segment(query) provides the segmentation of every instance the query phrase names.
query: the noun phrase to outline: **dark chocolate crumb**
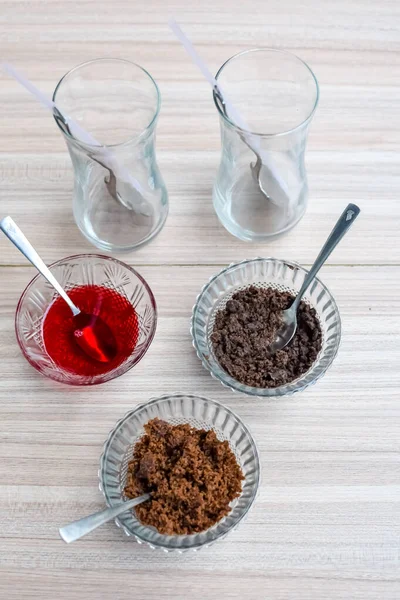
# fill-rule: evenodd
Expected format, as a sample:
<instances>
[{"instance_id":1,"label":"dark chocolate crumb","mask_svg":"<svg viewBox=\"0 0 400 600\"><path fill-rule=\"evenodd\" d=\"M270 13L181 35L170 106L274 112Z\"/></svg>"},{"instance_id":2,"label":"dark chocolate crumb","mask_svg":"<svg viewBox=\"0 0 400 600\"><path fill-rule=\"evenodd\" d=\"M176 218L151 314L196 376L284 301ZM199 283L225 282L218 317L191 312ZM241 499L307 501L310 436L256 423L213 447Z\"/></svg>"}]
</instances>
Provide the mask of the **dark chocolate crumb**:
<instances>
[{"instance_id":1,"label":"dark chocolate crumb","mask_svg":"<svg viewBox=\"0 0 400 600\"><path fill-rule=\"evenodd\" d=\"M292 294L271 288L259 288L254 285L237 292L226 304L225 308L217 313L211 337L212 344L215 356L222 368L233 378L246 385L262 388L275 388L286 384L296 379L308 371L317 358L322 346L322 335L321 326L315 309L305 302L301 302L298 311L298 327L294 337L288 346L272 355L268 351L269 346L274 339L282 321L282 311L290 306L294 298Z\"/></svg>"}]
</instances>

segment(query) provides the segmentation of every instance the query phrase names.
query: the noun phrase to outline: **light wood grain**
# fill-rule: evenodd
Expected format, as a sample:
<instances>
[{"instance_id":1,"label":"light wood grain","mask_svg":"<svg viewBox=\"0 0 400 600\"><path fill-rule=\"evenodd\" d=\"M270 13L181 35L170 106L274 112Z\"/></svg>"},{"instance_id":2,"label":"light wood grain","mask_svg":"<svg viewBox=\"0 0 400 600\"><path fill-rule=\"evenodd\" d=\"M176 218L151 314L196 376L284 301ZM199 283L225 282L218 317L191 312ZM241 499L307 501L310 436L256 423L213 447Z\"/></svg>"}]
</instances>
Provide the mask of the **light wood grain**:
<instances>
[{"instance_id":1,"label":"light wood grain","mask_svg":"<svg viewBox=\"0 0 400 600\"><path fill-rule=\"evenodd\" d=\"M148 354L134 370L105 386L83 390L56 385L37 374L21 357L14 338L13 315L18 296L34 271L30 268L3 268L0 272L2 302L0 315L2 382L0 389L0 416L3 430L0 446L0 512L1 531L0 564L5 574L4 591L14 588L14 570L23 569L25 583L15 588L29 592L35 581L51 596L59 582L75 598L96 598L95 572L105 598L123 598L127 580L145 595L169 598L172 590L184 600L188 584L193 598L200 598L205 580L212 598L276 598L319 598L322 593L338 598L394 598L398 592L400 490L399 419L400 303L395 294L400 274L400 267L329 267L324 270L324 280L336 295L343 321L343 340L340 354L331 369L318 384L297 397L265 402L240 397L219 386L202 368L190 344L189 319L193 301L202 284L215 272L215 267L146 267L140 269L154 290L160 314L158 331ZM114 422L133 406L154 395L177 390L198 392L224 402L240 414L252 430L259 447L262 466L262 483L258 502L245 524L225 541L195 556L167 557L135 545L110 524L69 548L58 539L57 526L102 507L103 499L97 488L97 467L102 444ZM82 584L69 583L71 569ZM376 351L385 340L385 352Z\"/></svg>"},{"instance_id":2,"label":"light wood grain","mask_svg":"<svg viewBox=\"0 0 400 600\"><path fill-rule=\"evenodd\" d=\"M154 11L128 7L126 2L32 2L28 14L22 1L8 2L1 1L10 26L2 32L3 53L50 94L61 76L70 68L81 61L101 55L122 56L142 63L157 79L163 99L157 142L159 160L170 195L170 216L164 229L155 241L127 258L137 264L168 264L227 263L245 256L270 255L294 259L308 265L314 258L338 211L350 201L359 203L364 213L351 238L338 248L330 262L353 264L400 263L398 190L400 186L398 143L400 136L400 58L400 36L394 26L400 22L400 8L397 2L386 0L377 16L369 0L329 4L329 19L325 19L323 3L311 0L299 5L293 1L281 4L276 0L265 7L258 0L242 3L223 0L201 2L201 8L191 8L180 0L163 7L161 2L153 0ZM214 72L234 52L253 45L284 47L299 53L313 67L321 84L321 99L310 133L307 158L310 187L309 210L300 225L287 236L266 245L249 245L232 238L219 223L212 208L211 188L219 160L219 124L209 88L171 33L166 20L173 13L184 25ZM2 154L0 158L0 200L3 211L12 213L30 237L36 241L48 262L91 247L75 228L71 212L72 170L63 140L49 115L15 82L2 74L0 90ZM4 240L0 240L0 264L20 264L20 257ZM35 44L35 35L40 35L40 44Z\"/></svg>"},{"instance_id":3,"label":"light wood grain","mask_svg":"<svg viewBox=\"0 0 400 600\"><path fill-rule=\"evenodd\" d=\"M397 600L400 596L400 293L399 195L400 83L400 5L397 0L279 1L203 0L199 3L154 0L144 3L96 0L0 0L0 53L50 93L65 71L82 61L104 55L133 59L148 69L158 81L163 99L157 142L159 162L169 190L171 207L166 227L150 245L122 259L137 266L154 290L159 310L158 332L148 353L134 370L106 385L83 390L62 386L44 379L25 362L14 339L13 318L18 297L35 272L3 237L0 241L0 599L145 600L222 600ZM259 445L262 467L262 481L259 499L246 522L224 541L198 554L166 555L135 545L111 523L77 543L66 547L58 537L58 526L103 506L96 471L103 441L114 424L128 409L153 396L177 390L203 394L227 404L245 420ZM351 201L360 205L363 213L352 231L335 252L321 276L338 301L343 322L343 343L333 366L319 383L296 397L263 402L233 394L211 379L196 357L189 334L190 311L201 286L225 263L257 255L273 255L311 264L342 206ZM307 215L290 235L263 246L242 243L227 234L212 212L211 189L219 159L219 126L209 89L165 24L170 15L177 17L214 71L237 50L259 45L291 49L311 64L321 84L321 100L310 132L307 161L311 194ZM12 214L48 262L81 251L95 251L76 230L71 212L72 170L66 148L49 115L15 83L0 73L0 214Z\"/></svg>"},{"instance_id":4,"label":"light wood grain","mask_svg":"<svg viewBox=\"0 0 400 600\"><path fill-rule=\"evenodd\" d=\"M400 264L400 246L398 239L400 216L397 192L400 187L400 173L397 153L371 153L309 152L308 157L312 195L306 215L299 225L287 235L267 244L249 244L238 240L229 234L218 221L213 209L211 197L212 183L219 158L218 152L163 151L160 157L170 195L170 213L164 228L152 244L122 258L130 264L224 264L256 256L275 256L308 264L313 261L339 214L349 201L359 204L364 213L349 238L345 239L330 259L330 263L359 264ZM3 158L3 182L0 201L4 214L11 214L24 230L31 241L40 249L44 259L51 262L67 255L94 250L76 228L72 214L72 174L68 157L39 154L21 158ZM0 239L0 264L21 264L21 255L4 239ZM213 121L214 129L218 131L217 123Z\"/></svg>"}]
</instances>

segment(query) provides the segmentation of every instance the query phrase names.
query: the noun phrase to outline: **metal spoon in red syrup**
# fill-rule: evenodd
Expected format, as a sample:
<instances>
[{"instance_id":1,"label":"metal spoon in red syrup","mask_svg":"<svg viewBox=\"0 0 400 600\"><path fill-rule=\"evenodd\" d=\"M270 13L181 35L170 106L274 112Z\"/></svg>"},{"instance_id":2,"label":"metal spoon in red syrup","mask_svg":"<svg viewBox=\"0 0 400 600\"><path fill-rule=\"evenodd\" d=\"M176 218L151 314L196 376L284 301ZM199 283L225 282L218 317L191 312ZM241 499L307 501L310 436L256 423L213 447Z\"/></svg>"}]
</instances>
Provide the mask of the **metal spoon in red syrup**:
<instances>
[{"instance_id":1,"label":"metal spoon in red syrup","mask_svg":"<svg viewBox=\"0 0 400 600\"><path fill-rule=\"evenodd\" d=\"M110 362L117 354L117 346L115 338L111 330L101 317L91 314L81 313L74 316L73 320L75 328L73 331L73 336L76 343L85 353L95 360L104 363Z\"/></svg>"},{"instance_id":2,"label":"metal spoon in red syrup","mask_svg":"<svg viewBox=\"0 0 400 600\"><path fill-rule=\"evenodd\" d=\"M110 362L117 354L118 349L115 337L108 325L98 315L84 313L74 304L16 224L11 217L7 216L0 221L0 228L10 240L20 251L38 270L59 294L69 306L73 314L73 323L74 327L72 333L74 339L76 343L88 356L97 361L102 362Z\"/></svg>"}]
</instances>

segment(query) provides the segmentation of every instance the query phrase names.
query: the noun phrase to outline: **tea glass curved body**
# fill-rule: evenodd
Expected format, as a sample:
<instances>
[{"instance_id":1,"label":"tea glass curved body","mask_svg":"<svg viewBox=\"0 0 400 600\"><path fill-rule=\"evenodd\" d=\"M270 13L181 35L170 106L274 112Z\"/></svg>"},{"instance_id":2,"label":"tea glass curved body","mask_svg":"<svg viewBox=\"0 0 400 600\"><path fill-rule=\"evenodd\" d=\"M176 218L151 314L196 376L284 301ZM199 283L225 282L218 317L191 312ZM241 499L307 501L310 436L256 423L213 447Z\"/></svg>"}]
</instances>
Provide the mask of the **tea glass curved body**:
<instances>
[{"instance_id":1,"label":"tea glass curved body","mask_svg":"<svg viewBox=\"0 0 400 600\"><path fill-rule=\"evenodd\" d=\"M221 222L230 233L243 240L260 242L272 239L290 230L303 216L307 207L308 189L307 176L304 159L309 128L318 100L318 85L315 77L307 65L294 55L287 52L268 49L255 49L235 55L221 67L216 78L231 102L250 126L250 130L244 130L235 123L214 91L214 100L220 116L221 144L221 159L213 190L213 201L215 210Z\"/></svg>"},{"instance_id":2,"label":"tea glass curved body","mask_svg":"<svg viewBox=\"0 0 400 600\"><path fill-rule=\"evenodd\" d=\"M97 247L112 252L122 252L131 251L151 240L163 228L168 212L168 194L157 163L155 149L156 127L160 104L160 96L156 83L146 71L136 64L116 59L99 59L79 66L67 73L57 86L53 98L59 107L98 139L119 169L111 170L99 146L89 145L74 137L71 132L60 120L56 119L66 141L74 169L73 214L78 227L84 236ZM138 184L139 190L132 186L131 175Z\"/></svg>"}]
</instances>

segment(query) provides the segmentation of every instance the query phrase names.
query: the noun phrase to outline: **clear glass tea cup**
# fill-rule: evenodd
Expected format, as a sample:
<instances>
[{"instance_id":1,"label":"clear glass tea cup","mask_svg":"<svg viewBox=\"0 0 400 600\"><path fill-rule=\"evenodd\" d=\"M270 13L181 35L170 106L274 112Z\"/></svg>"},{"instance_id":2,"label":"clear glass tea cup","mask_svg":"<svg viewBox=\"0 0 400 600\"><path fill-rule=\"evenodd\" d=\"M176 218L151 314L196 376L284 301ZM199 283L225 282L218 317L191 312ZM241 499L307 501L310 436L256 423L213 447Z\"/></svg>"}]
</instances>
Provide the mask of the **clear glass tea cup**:
<instances>
[{"instance_id":1,"label":"clear glass tea cup","mask_svg":"<svg viewBox=\"0 0 400 600\"><path fill-rule=\"evenodd\" d=\"M221 222L230 233L243 240L262 242L287 232L302 218L306 209L308 193L307 176L304 161L309 126L317 106L319 93L316 77L306 63L289 52L266 48L258 48L239 53L224 63L216 75L218 84L249 129L240 128L229 112L229 104L225 105L215 89L214 99L220 118L222 151L220 164L213 191L214 208Z\"/></svg>"},{"instance_id":2,"label":"clear glass tea cup","mask_svg":"<svg viewBox=\"0 0 400 600\"><path fill-rule=\"evenodd\" d=\"M80 65L68 72L59 82L53 95L53 99L62 112L74 120L110 152L118 164L119 170L110 170L97 146L87 144L73 135L70 128L59 117L55 119L66 141L74 169L74 185L73 210L76 223L85 237L97 247L112 252L131 251L152 239L163 228L168 212L168 194L156 160L155 147L156 126L161 100L157 85L149 73L137 64L121 59L97 59ZM138 183L139 191L130 182L131 176ZM125 180L118 174L122 170L129 175Z\"/></svg>"}]
</instances>

